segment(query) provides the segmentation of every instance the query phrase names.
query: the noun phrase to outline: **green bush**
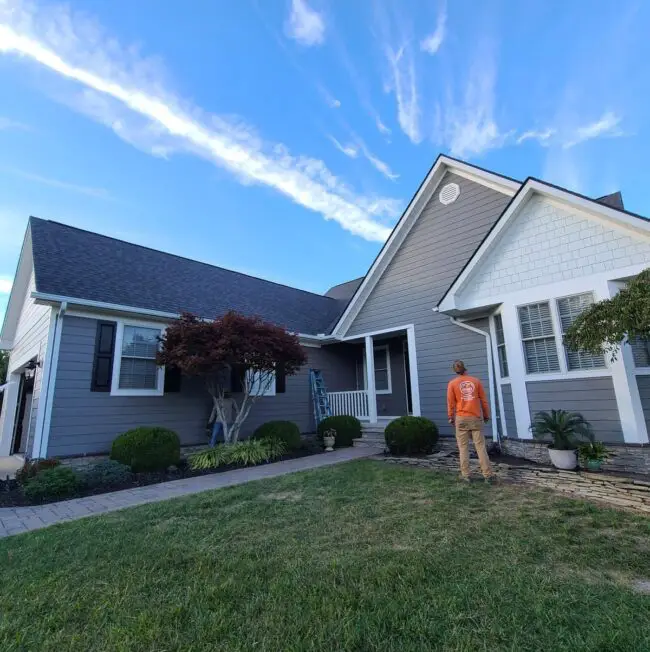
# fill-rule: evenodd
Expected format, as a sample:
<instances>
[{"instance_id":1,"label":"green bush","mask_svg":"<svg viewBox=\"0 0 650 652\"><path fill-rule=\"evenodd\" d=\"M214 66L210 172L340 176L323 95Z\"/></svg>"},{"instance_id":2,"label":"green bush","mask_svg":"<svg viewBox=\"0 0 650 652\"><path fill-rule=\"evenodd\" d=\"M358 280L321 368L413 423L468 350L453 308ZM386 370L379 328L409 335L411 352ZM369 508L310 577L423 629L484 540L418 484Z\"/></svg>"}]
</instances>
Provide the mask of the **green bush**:
<instances>
[{"instance_id":1,"label":"green bush","mask_svg":"<svg viewBox=\"0 0 650 652\"><path fill-rule=\"evenodd\" d=\"M113 441L110 458L128 466L135 472L152 471L161 471L173 465L177 465L180 460L180 443L177 433L161 427L140 427L122 434Z\"/></svg>"},{"instance_id":2,"label":"green bush","mask_svg":"<svg viewBox=\"0 0 650 652\"><path fill-rule=\"evenodd\" d=\"M41 502L45 500L51 500L67 498L73 495L82 487L83 483L80 477L73 469L63 466L41 470L34 476L28 479L23 488L23 492L28 499L33 502Z\"/></svg>"},{"instance_id":3,"label":"green bush","mask_svg":"<svg viewBox=\"0 0 650 652\"><path fill-rule=\"evenodd\" d=\"M244 466L252 466L281 457L286 451L286 445L278 439L251 439L227 445L222 444L191 455L188 460L190 467L195 470L213 469L230 464L236 464Z\"/></svg>"},{"instance_id":4,"label":"green bush","mask_svg":"<svg viewBox=\"0 0 650 652\"><path fill-rule=\"evenodd\" d=\"M26 483L29 479L34 477L37 473L43 470L54 468L60 465L60 461L57 459L35 459L31 460L26 460L21 468L16 473L15 478L18 483L22 485Z\"/></svg>"},{"instance_id":5,"label":"green bush","mask_svg":"<svg viewBox=\"0 0 650 652\"><path fill-rule=\"evenodd\" d=\"M318 436L322 439L326 430L332 429L336 430L335 443L336 448L353 446L353 440L362 436L361 422L354 416L341 415L339 416L333 416L325 418L318 426Z\"/></svg>"},{"instance_id":6,"label":"green bush","mask_svg":"<svg viewBox=\"0 0 650 652\"><path fill-rule=\"evenodd\" d=\"M301 448L301 440L300 431L297 425L290 421L270 421L258 427L253 434L251 439L277 439L281 441L285 444L287 450L292 451Z\"/></svg>"},{"instance_id":7,"label":"green bush","mask_svg":"<svg viewBox=\"0 0 650 652\"><path fill-rule=\"evenodd\" d=\"M389 423L385 430L385 438L388 449L393 454L424 454L432 452L438 439L438 428L433 422L424 417L404 416Z\"/></svg>"},{"instance_id":8,"label":"green bush","mask_svg":"<svg viewBox=\"0 0 650 652\"><path fill-rule=\"evenodd\" d=\"M115 460L108 459L97 463L85 469L80 472L81 479L85 485L91 488L107 486L105 487L121 485L132 480L133 476L130 467Z\"/></svg>"}]
</instances>

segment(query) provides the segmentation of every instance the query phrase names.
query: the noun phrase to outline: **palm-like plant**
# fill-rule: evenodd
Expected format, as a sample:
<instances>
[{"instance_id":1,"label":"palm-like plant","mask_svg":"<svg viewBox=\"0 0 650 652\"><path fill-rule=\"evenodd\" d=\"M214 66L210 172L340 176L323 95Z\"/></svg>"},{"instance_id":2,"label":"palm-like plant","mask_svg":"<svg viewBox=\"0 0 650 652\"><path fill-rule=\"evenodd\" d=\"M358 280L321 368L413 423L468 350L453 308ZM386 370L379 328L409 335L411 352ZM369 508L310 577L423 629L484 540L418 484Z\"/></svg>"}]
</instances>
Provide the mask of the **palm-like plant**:
<instances>
[{"instance_id":1,"label":"palm-like plant","mask_svg":"<svg viewBox=\"0 0 650 652\"><path fill-rule=\"evenodd\" d=\"M551 447L557 450L573 450L577 448L577 438L583 438L593 442L594 436L590 423L579 413L562 410L552 410L548 412L544 411L536 413L531 428L533 435L536 439L542 439L553 438Z\"/></svg>"}]
</instances>

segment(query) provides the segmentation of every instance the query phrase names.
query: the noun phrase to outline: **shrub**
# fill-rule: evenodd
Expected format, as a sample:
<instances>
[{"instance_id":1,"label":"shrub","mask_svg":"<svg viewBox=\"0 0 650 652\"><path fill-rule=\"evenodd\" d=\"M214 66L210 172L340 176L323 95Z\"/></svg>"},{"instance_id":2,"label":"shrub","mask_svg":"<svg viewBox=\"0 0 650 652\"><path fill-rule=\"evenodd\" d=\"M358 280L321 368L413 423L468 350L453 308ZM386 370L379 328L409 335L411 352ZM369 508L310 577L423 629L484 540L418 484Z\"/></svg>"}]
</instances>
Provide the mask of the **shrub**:
<instances>
[{"instance_id":1,"label":"shrub","mask_svg":"<svg viewBox=\"0 0 650 652\"><path fill-rule=\"evenodd\" d=\"M129 466L114 460L108 459L97 463L85 469L80 472L81 479L85 485L91 488L107 486L114 486L124 484L132 480L133 476Z\"/></svg>"},{"instance_id":2,"label":"shrub","mask_svg":"<svg viewBox=\"0 0 650 652\"><path fill-rule=\"evenodd\" d=\"M287 450L296 450L301 447L301 440L300 431L297 425L290 421L270 421L258 427L252 435L252 439L276 439L282 441L285 445Z\"/></svg>"},{"instance_id":3,"label":"shrub","mask_svg":"<svg viewBox=\"0 0 650 652\"><path fill-rule=\"evenodd\" d=\"M385 430L385 438L388 449L393 454L410 454L431 453L438 439L438 428L433 422L424 417L404 416L389 423Z\"/></svg>"},{"instance_id":4,"label":"shrub","mask_svg":"<svg viewBox=\"0 0 650 652\"><path fill-rule=\"evenodd\" d=\"M28 479L23 488L23 492L28 499L33 502L40 502L44 500L59 499L66 498L76 493L78 489L82 486L82 482L79 476L73 469L63 466L41 470L34 476Z\"/></svg>"},{"instance_id":5,"label":"shrub","mask_svg":"<svg viewBox=\"0 0 650 652\"><path fill-rule=\"evenodd\" d=\"M353 439L362 437L361 423L356 417L344 415L334 416L325 418L318 426L318 434L321 439L326 430L332 429L336 431L335 446L339 448L353 445Z\"/></svg>"},{"instance_id":6,"label":"shrub","mask_svg":"<svg viewBox=\"0 0 650 652\"><path fill-rule=\"evenodd\" d=\"M228 445L223 444L191 455L188 460L191 468L197 470L217 468L229 464L238 464L244 466L251 466L267 462L282 456L286 451L286 445L278 439L251 439Z\"/></svg>"},{"instance_id":7,"label":"shrub","mask_svg":"<svg viewBox=\"0 0 650 652\"><path fill-rule=\"evenodd\" d=\"M180 443L177 433L161 427L139 427L122 434L115 439L112 445L110 458L128 466L135 472L148 471L161 471L170 466L178 464L180 460Z\"/></svg>"},{"instance_id":8,"label":"shrub","mask_svg":"<svg viewBox=\"0 0 650 652\"><path fill-rule=\"evenodd\" d=\"M16 473L15 477L17 482L22 485L26 483L29 479L34 477L36 474L42 470L54 468L60 465L60 461L57 459L36 459L32 460L26 460L21 468Z\"/></svg>"}]
</instances>

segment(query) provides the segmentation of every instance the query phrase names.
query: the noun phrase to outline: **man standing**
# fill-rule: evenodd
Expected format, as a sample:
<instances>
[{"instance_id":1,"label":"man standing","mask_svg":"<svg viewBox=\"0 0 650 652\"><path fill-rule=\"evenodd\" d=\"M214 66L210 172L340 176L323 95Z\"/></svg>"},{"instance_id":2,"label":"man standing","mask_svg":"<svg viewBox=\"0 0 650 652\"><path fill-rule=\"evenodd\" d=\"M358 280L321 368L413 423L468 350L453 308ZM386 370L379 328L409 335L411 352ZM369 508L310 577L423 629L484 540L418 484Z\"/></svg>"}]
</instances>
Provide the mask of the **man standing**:
<instances>
[{"instance_id":1,"label":"man standing","mask_svg":"<svg viewBox=\"0 0 650 652\"><path fill-rule=\"evenodd\" d=\"M469 445L469 439L471 435L478 456L482 473L486 481L492 481L494 476L487 452L484 438L481 432L482 421L487 423L490 417L488 404L483 386L479 379L468 374L463 361L457 359L453 364L453 369L457 376L448 383L447 398L449 423L456 426L456 435L460 458L460 469L462 480L470 482Z\"/></svg>"}]
</instances>

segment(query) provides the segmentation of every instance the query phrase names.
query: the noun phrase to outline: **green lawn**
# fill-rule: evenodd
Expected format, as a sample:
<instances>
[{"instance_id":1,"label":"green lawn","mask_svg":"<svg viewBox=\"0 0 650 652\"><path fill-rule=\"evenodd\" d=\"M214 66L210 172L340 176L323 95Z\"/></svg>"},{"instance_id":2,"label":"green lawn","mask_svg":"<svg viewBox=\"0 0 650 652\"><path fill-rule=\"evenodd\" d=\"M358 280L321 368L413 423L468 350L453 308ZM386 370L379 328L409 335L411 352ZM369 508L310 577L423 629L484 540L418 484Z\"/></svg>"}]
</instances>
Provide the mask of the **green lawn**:
<instances>
[{"instance_id":1,"label":"green lawn","mask_svg":"<svg viewBox=\"0 0 650 652\"><path fill-rule=\"evenodd\" d=\"M634 581L650 578L650 519L603 509L523 487L459 486L452 476L369 461L360 461L87 519L0 541L0 650L129 651L266 650L276 652L292 650L504 650L521 651L596 650L650 650L650 597L633 591Z\"/></svg>"}]
</instances>

